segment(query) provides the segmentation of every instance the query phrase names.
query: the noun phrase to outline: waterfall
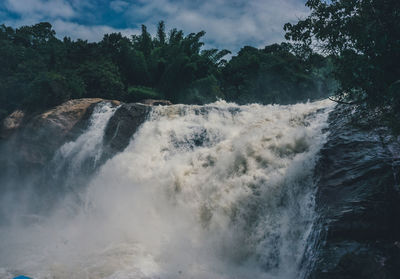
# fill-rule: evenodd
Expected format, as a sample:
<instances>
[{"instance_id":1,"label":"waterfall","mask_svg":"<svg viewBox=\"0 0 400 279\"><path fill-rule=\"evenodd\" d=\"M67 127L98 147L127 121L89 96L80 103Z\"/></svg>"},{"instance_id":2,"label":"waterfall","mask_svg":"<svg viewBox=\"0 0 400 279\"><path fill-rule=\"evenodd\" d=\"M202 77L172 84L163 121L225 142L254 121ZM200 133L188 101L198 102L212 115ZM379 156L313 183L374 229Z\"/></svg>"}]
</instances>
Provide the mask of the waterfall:
<instances>
[{"instance_id":1,"label":"waterfall","mask_svg":"<svg viewBox=\"0 0 400 279\"><path fill-rule=\"evenodd\" d=\"M109 120L118 108L109 102L102 102L96 105L90 118L86 131L75 140L66 143L61 146L48 166L49 172L54 179L58 184L65 183L67 188L75 188L79 185L85 183L88 176L90 174L98 167L103 150L103 137L106 126ZM61 178L63 182L59 182Z\"/></svg>"},{"instance_id":2,"label":"waterfall","mask_svg":"<svg viewBox=\"0 0 400 279\"><path fill-rule=\"evenodd\" d=\"M52 209L53 203L58 203L60 198L66 200L65 192L68 192L68 199L77 199L77 193L74 192L85 185L99 164L99 159L102 153L103 143L103 135L108 122L118 108L107 101L96 104L89 118L84 132L74 140L65 143L56 151L52 159L41 169L38 168L34 174L23 175L24 161L22 160L14 162L15 167L8 167L12 170L17 168L22 170L18 172L13 171L8 177L0 177L1 190L0 197L0 224L5 218L7 222L24 222L28 219L37 219L43 213ZM18 149L10 152L5 152L4 156L11 161ZM39 127L39 133L43 132L44 127ZM51 143L52 139L49 139L44 142ZM32 137L37 136L32 133Z\"/></svg>"},{"instance_id":3,"label":"waterfall","mask_svg":"<svg viewBox=\"0 0 400 279\"><path fill-rule=\"evenodd\" d=\"M178 105L153 108L148 119L133 137L125 150L106 161L78 192L79 197L72 205L68 192L49 215L29 224L19 223L0 228L0 278L10 278L21 273L36 278L105 278L110 279L139 278L275 278L279 279L298 278L302 259L314 219L314 203L315 183L313 173L319 151L326 139L327 116L334 107L330 101L324 101L286 106L272 105L264 106L255 104L240 106L222 101L203 106ZM104 131L103 127L114 110L104 105L94 112L88 130L74 141L60 147L55 159L65 158L69 167L62 169L70 171L81 166L88 157L96 159L101 155L101 135ZM76 179L77 172L73 172L64 179ZM78 208L72 215L70 207Z\"/></svg>"}]
</instances>

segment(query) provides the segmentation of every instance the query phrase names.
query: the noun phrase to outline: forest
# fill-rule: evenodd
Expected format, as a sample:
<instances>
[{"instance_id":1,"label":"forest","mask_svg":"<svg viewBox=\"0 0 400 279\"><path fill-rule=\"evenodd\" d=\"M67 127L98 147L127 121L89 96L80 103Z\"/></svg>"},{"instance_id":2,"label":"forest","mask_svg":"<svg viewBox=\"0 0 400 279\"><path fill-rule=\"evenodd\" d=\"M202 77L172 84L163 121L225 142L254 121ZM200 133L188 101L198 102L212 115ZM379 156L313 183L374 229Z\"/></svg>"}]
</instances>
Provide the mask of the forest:
<instances>
[{"instance_id":1,"label":"forest","mask_svg":"<svg viewBox=\"0 0 400 279\"><path fill-rule=\"evenodd\" d=\"M289 43L273 44L261 49L245 46L228 61L229 50L205 49L202 41L205 31L185 35L182 30L173 29L166 32L164 22L160 21L157 27L157 34L153 38L148 32L146 26L142 25L141 34L129 38L118 33L106 34L100 42L91 43L83 39L72 40L66 36L63 40L58 39L50 23L44 22L15 29L4 25L0 27L0 112L1 119L16 109L22 109L33 112L55 106L69 99L88 97L97 97L128 102L135 102L145 99L167 99L173 103L196 104L209 103L221 99L242 104L255 102L266 104L273 103L286 104L326 97L333 91L336 84L332 77L332 59L313 52L308 47L306 51Z\"/></svg>"}]
</instances>

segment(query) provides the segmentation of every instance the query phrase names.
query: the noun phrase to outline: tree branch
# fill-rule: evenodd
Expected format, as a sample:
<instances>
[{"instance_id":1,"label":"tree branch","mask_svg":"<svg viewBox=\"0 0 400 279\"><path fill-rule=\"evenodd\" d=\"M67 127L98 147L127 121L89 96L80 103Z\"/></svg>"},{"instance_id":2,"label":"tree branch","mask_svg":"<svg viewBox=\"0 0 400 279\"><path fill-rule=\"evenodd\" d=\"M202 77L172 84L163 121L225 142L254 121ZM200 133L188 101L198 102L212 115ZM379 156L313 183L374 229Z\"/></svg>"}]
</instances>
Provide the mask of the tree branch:
<instances>
[{"instance_id":1,"label":"tree branch","mask_svg":"<svg viewBox=\"0 0 400 279\"><path fill-rule=\"evenodd\" d=\"M361 101L347 102L342 101L338 100L335 100L329 97L328 98L328 99L334 102L341 104L349 105L353 105L361 103Z\"/></svg>"}]
</instances>

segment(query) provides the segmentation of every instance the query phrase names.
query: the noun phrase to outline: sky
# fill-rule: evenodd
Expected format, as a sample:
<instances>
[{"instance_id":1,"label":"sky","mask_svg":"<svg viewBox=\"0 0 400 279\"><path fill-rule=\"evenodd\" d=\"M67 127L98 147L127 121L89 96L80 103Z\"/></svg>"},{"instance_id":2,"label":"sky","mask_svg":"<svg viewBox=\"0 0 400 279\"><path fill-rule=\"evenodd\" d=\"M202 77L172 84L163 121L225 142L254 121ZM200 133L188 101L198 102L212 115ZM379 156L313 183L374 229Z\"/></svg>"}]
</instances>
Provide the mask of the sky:
<instances>
[{"instance_id":1,"label":"sky","mask_svg":"<svg viewBox=\"0 0 400 279\"><path fill-rule=\"evenodd\" d=\"M308 10L305 6L306 0L211 0L117 0L109 1L101 0L0 0L0 23L16 28L25 25L30 25L40 22L46 21L50 22L60 38L67 36L73 39L79 38L90 41L100 41L105 33L119 32L127 36L140 33L141 24L145 24L151 34L155 34L157 23L164 19L167 30L174 28L182 30L187 34L192 32L207 31L204 40L207 48L215 47L220 49L225 48L235 52L245 45L249 45L260 48L270 44L284 41L283 25L287 22L294 22L308 15Z\"/></svg>"}]
</instances>

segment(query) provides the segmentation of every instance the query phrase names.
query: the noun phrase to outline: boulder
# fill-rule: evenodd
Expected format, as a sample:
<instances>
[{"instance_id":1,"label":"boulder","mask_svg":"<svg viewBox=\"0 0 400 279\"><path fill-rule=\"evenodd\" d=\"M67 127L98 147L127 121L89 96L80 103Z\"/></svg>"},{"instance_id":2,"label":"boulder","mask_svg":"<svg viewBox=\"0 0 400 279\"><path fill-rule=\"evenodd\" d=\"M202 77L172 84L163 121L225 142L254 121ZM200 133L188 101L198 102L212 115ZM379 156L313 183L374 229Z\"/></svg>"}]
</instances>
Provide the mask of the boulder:
<instances>
[{"instance_id":1,"label":"boulder","mask_svg":"<svg viewBox=\"0 0 400 279\"><path fill-rule=\"evenodd\" d=\"M172 103L170 101L166 100L162 100L148 99L144 99L146 100L142 100L138 102L146 105L155 106L162 105L160 106L172 105Z\"/></svg>"},{"instance_id":2,"label":"boulder","mask_svg":"<svg viewBox=\"0 0 400 279\"><path fill-rule=\"evenodd\" d=\"M20 110L16 110L3 120L2 126L0 132L0 139L5 139L7 138L18 129L23 121L25 114L24 112Z\"/></svg>"},{"instance_id":3,"label":"boulder","mask_svg":"<svg viewBox=\"0 0 400 279\"><path fill-rule=\"evenodd\" d=\"M85 114L88 109L91 105L96 104L104 100L103 99L97 98L85 98L83 99L77 99L68 101L38 116L30 122L31 125L49 128L56 131L60 136L64 135L70 131L75 125Z\"/></svg>"},{"instance_id":4,"label":"boulder","mask_svg":"<svg viewBox=\"0 0 400 279\"><path fill-rule=\"evenodd\" d=\"M28 169L38 166L43 166L53 155L56 150L65 142L72 139L80 134L81 130L86 128L87 119L89 118L95 105L104 100L99 98L87 98L68 101L58 106L43 113L28 117L22 112L15 112L4 120L2 131L3 139L8 138L9 140L3 142L2 147L3 151L10 155L3 158L9 161L8 164L12 164L12 161L16 161L15 164L24 166Z\"/></svg>"},{"instance_id":5,"label":"boulder","mask_svg":"<svg viewBox=\"0 0 400 279\"><path fill-rule=\"evenodd\" d=\"M137 103L132 103L128 104L122 104L110 119L107 125L104 136L103 140L104 148L104 155L105 159L108 158L116 153L124 150L128 145L131 139L133 134L137 131L140 126L145 120L148 114L151 109L149 106Z\"/></svg>"}]
</instances>

